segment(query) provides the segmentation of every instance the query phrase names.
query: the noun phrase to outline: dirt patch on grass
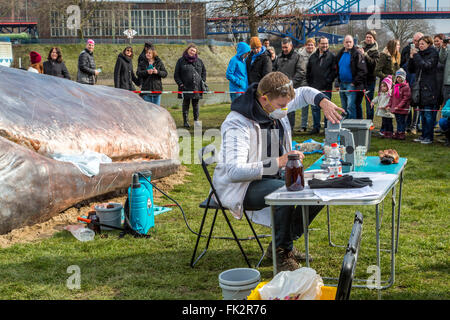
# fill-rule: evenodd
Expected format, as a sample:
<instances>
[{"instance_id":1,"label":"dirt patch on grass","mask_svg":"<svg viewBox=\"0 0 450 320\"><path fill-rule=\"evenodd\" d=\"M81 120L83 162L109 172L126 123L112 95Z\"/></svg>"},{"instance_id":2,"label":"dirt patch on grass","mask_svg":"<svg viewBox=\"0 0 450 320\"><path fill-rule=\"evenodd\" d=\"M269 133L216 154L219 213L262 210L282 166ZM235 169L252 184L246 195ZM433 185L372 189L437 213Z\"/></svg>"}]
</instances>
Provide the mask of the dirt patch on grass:
<instances>
[{"instance_id":1,"label":"dirt patch on grass","mask_svg":"<svg viewBox=\"0 0 450 320\"><path fill-rule=\"evenodd\" d=\"M13 230L9 233L0 236L0 248L5 248L17 243L29 243L52 237L56 233L62 231L66 226L70 225L77 224L77 217L83 216L87 216L88 212L96 205L106 202L116 202L124 205L127 197L126 190L120 190L111 194L86 200L64 211L58 215L44 222L29 226ZM157 187L166 193L170 192L175 186L185 182L185 177L192 174L184 166L180 166L180 170L176 173L158 180L152 181ZM154 201L160 206L159 200L164 204L169 203L161 193L154 190Z\"/></svg>"}]
</instances>

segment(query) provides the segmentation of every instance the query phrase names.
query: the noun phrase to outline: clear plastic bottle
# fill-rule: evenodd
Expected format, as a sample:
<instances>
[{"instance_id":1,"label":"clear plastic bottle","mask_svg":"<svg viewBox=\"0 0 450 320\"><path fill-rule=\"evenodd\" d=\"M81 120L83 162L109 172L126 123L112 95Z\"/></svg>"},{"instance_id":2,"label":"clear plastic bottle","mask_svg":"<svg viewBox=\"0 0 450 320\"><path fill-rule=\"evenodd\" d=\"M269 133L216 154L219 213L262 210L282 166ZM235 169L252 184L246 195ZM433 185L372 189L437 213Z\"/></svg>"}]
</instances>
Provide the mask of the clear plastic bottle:
<instances>
[{"instance_id":1,"label":"clear plastic bottle","mask_svg":"<svg viewBox=\"0 0 450 320\"><path fill-rule=\"evenodd\" d=\"M341 154L337 144L338 143L332 143L331 146L331 150L329 156L329 165L328 169L329 171L329 178L335 178L340 177L343 175L342 174Z\"/></svg>"}]
</instances>

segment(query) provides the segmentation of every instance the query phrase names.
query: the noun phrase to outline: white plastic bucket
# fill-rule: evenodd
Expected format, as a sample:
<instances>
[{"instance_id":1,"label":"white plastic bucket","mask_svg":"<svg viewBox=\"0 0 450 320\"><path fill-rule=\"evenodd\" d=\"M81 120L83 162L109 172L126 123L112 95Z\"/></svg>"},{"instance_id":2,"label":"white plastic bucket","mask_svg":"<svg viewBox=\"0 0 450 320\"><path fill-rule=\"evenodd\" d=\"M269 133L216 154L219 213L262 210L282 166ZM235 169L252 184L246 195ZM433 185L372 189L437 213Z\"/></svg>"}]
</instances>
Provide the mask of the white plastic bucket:
<instances>
[{"instance_id":1,"label":"white plastic bucket","mask_svg":"<svg viewBox=\"0 0 450 320\"><path fill-rule=\"evenodd\" d=\"M123 206L119 203L114 203L105 203L95 206L96 212L100 220L100 223L108 225L117 227L121 227L122 222L121 219ZM101 230L114 230L114 229L102 226L101 225ZM112 208L107 208L108 205Z\"/></svg>"},{"instance_id":2,"label":"white plastic bucket","mask_svg":"<svg viewBox=\"0 0 450 320\"><path fill-rule=\"evenodd\" d=\"M259 283L261 278L260 273L258 270L250 268L236 268L234 269L226 270L219 275L219 285L222 289L223 300L245 300L252 290L256 288Z\"/></svg>"}]
</instances>

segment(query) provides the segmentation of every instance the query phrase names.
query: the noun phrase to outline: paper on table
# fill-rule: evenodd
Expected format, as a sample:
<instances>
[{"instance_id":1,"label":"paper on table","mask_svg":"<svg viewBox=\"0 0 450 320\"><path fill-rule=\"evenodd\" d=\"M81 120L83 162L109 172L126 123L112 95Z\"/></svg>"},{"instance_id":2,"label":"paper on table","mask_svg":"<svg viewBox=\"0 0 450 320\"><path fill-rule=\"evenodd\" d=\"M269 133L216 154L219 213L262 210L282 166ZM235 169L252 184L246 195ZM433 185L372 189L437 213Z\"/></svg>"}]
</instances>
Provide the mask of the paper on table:
<instances>
[{"instance_id":1,"label":"paper on table","mask_svg":"<svg viewBox=\"0 0 450 320\"><path fill-rule=\"evenodd\" d=\"M360 197L376 196L379 194L369 186L366 186L362 188L343 189L335 188L329 188L313 189L314 194L319 197L323 201L327 201L341 199L362 198Z\"/></svg>"}]
</instances>

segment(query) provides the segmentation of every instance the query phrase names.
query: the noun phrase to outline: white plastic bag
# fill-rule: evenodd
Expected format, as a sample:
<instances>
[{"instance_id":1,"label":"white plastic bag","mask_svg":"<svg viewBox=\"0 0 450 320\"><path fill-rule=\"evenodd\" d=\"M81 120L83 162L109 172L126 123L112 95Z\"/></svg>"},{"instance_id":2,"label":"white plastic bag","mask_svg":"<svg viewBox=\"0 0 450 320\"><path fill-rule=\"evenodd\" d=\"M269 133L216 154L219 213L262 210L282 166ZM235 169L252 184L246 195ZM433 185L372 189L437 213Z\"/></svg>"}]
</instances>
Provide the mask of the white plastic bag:
<instances>
[{"instance_id":1,"label":"white plastic bag","mask_svg":"<svg viewBox=\"0 0 450 320\"><path fill-rule=\"evenodd\" d=\"M268 283L258 290L262 300L313 300L320 299L321 293L321 288L323 285L323 279L318 275L314 269L305 267L292 271L284 271L280 272Z\"/></svg>"},{"instance_id":2,"label":"white plastic bag","mask_svg":"<svg viewBox=\"0 0 450 320\"><path fill-rule=\"evenodd\" d=\"M87 150L79 154L54 154L50 156L56 160L66 162L70 162L74 164L81 172L89 177L96 176L99 172L100 168L100 164L105 163L110 163L113 161L109 157L103 154L88 150Z\"/></svg>"}]
</instances>

